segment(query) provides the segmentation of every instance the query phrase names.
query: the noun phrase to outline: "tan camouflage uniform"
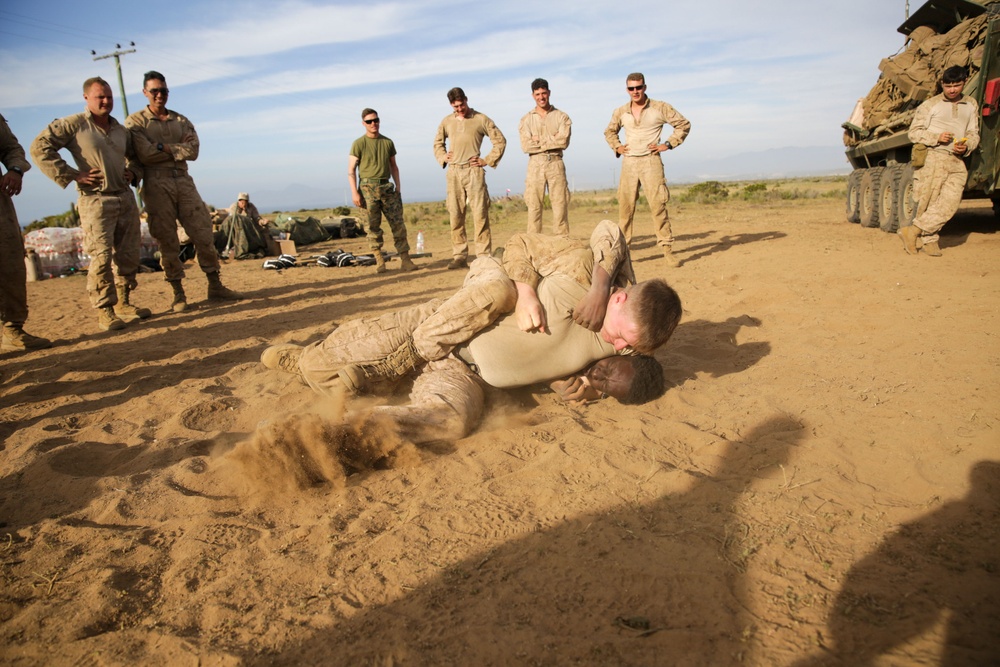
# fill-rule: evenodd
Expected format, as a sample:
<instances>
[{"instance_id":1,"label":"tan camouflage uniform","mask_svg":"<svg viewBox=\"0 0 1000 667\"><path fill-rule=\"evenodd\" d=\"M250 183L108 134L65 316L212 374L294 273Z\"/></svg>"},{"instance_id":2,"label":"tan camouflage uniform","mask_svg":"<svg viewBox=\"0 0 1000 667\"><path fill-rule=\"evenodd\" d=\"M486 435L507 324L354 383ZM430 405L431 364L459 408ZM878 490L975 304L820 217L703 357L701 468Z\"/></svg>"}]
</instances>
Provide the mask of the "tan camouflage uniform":
<instances>
[{"instance_id":1,"label":"tan camouflage uniform","mask_svg":"<svg viewBox=\"0 0 1000 667\"><path fill-rule=\"evenodd\" d=\"M492 241L489 220L490 199L485 180L485 168L469 166L468 162L470 158L479 156L483 138L488 135L492 146L490 153L482 159L491 167L495 168L502 157L506 147L506 139L494 122L485 115L470 108L468 117L460 117L453 113L444 118L438 128L434 142L434 151L437 162L447 168L447 204L450 216L453 250L453 258L465 261L469 254L466 226L467 201L472 213L476 240L476 251L479 256L492 254ZM453 153L451 161L447 161L446 155L449 151Z\"/></svg>"},{"instance_id":2,"label":"tan camouflage uniform","mask_svg":"<svg viewBox=\"0 0 1000 667\"><path fill-rule=\"evenodd\" d=\"M89 111L55 120L35 138L30 148L31 156L41 171L65 189L82 172L99 169L103 175L99 185L77 184L79 213L84 236L84 251L91 256L87 285L89 297L94 308L104 308L118 304L114 266L117 270L117 283L131 290L135 288L140 256L140 232L139 213L134 194L125 179L126 168L138 179L142 176L142 168L134 159L133 147L129 133L114 117L109 117L110 128L106 132L95 124ZM69 151L76 165L75 170L60 156L59 151L64 148Z\"/></svg>"},{"instance_id":3,"label":"tan camouflage uniform","mask_svg":"<svg viewBox=\"0 0 1000 667\"><path fill-rule=\"evenodd\" d=\"M519 127L519 132L522 150L529 155L524 197L528 210L528 233L538 233L542 231L543 204L546 185L548 186L553 215L552 234L564 236L569 235L568 216L569 191L562 154L569 144L571 133L571 121L567 114L551 106L543 117L535 107L522 118Z\"/></svg>"},{"instance_id":4,"label":"tan camouflage uniform","mask_svg":"<svg viewBox=\"0 0 1000 667\"><path fill-rule=\"evenodd\" d=\"M621 286L635 281L627 250L617 226L605 220L595 229L588 252L578 254L582 242L533 234L515 235L504 256L505 271L493 257L475 259L462 289L447 300L436 299L405 310L349 322L335 329L324 341L308 346L301 356L299 366L307 383L318 393L333 394L341 386L336 374L345 365L380 360L412 337L422 351L432 350L433 355L415 380L408 405L376 407L375 412L393 420L406 438L416 443L465 437L475 426L482 415L486 383L476 371L478 358L464 361L454 349L462 336L476 340L494 329L488 325L499 317L501 324L514 319L501 316L512 311L517 295L506 271L514 271L527 283L537 286L543 303L550 306L550 324L558 328L563 319L585 336L600 337L573 323L570 314L589 282L595 259ZM519 336L497 338L498 344L506 346L493 352L522 377L520 382L506 380L504 386L519 386L562 376L552 371L540 371L535 361L528 363L518 358L527 350L548 345L545 355L528 354L533 360L548 355L559 365L559 358L573 353L574 342L552 347L551 336L519 332ZM613 347L607 346L597 357L583 361L561 375L582 369L592 361L615 354ZM558 281L560 289L548 291L546 280ZM565 289L567 280L582 291ZM471 352L464 348L461 354L468 358Z\"/></svg>"},{"instance_id":5,"label":"tan camouflage uniform","mask_svg":"<svg viewBox=\"0 0 1000 667\"><path fill-rule=\"evenodd\" d=\"M200 144L193 124L184 116L168 110L169 118L162 122L147 108L129 115L125 124L130 131L138 158L144 166L145 173L140 191L146 208L150 232L160 246L160 261L167 281L180 280L185 276L183 265L178 256L180 243L177 232L178 220L195 247L197 260L205 274L218 273L220 269L219 257L214 245L214 238L210 214L188 172L187 162L196 160L199 154ZM158 144L169 147L174 153L158 149ZM193 137L186 141L182 141L185 136Z\"/></svg>"},{"instance_id":6,"label":"tan camouflage uniform","mask_svg":"<svg viewBox=\"0 0 1000 667\"><path fill-rule=\"evenodd\" d=\"M242 215L247 217L254 223L259 225L261 217L257 208L253 203L247 201L245 208L241 210L239 206L239 202L236 202L228 208L229 215Z\"/></svg>"},{"instance_id":7,"label":"tan camouflage uniform","mask_svg":"<svg viewBox=\"0 0 1000 667\"><path fill-rule=\"evenodd\" d=\"M19 327L24 324L28 316L26 283L25 252L22 233L11 196L0 191L0 319L4 324ZM25 152L10 129L5 119L0 114L0 160L8 172L13 166L26 173L32 166L25 158Z\"/></svg>"},{"instance_id":8,"label":"tan camouflage uniform","mask_svg":"<svg viewBox=\"0 0 1000 667\"><path fill-rule=\"evenodd\" d=\"M939 238L938 232L957 212L968 176L964 159L952 153L953 144L938 144L939 135L950 131L956 139L966 138L968 147L965 155L969 155L979 145L980 139L978 120L979 112L977 103L966 95L954 103L946 101L942 94L925 101L917 110L908 133L910 141L930 146L924 166L915 171L915 198L918 203L918 214L913 223L920 230L923 243L937 242Z\"/></svg>"},{"instance_id":9,"label":"tan camouflage uniform","mask_svg":"<svg viewBox=\"0 0 1000 667\"><path fill-rule=\"evenodd\" d=\"M367 211L367 237L370 250L381 250L383 246L383 232L381 226L383 213L389 222L395 248L398 253L408 252L410 248L408 243L407 232L404 220L402 198L391 181L390 158L397 154L394 144L390 138L380 135L374 138L363 136L353 142L350 152L351 156L358 158L359 191L362 199L362 209Z\"/></svg>"},{"instance_id":10,"label":"tan camouflage uniform","mask_svg":"<svg viewBox=\"0 0 1000 667\"><path fill-rule=\"evenodd\" d=\"M672 248L673 238L666 205L669 200L669 195L660 154L651 152L648 146L652 143L667 143L672 149L682 144L690 130L690 122L666 102L653 100L648 98L637 122L631 111L631 102L616 109L605 131L605 137L610 147L615 150L623 145L619 138L619 131L625 130L625 143L629 148L628 154L623 157L618 194L619 204L619 223L625 235L626 242L631 243L634 213L640 186L645 194L650 208L658 245L664 248ZM660 141L663 125L670 125L674 131L665 142Z\"/></svg>"}]
</instances>

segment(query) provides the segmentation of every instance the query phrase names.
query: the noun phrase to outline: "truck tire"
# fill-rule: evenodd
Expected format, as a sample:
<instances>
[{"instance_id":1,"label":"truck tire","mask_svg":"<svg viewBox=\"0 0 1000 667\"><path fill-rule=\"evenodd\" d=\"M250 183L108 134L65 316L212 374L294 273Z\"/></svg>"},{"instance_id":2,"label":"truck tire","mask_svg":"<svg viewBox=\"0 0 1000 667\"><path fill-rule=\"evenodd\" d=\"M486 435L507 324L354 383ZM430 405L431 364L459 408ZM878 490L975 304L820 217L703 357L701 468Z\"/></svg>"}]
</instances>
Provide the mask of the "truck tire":
<instances>
[{"instance_id":1,"label":"truck tire","mask_svg":"<svg viewBox=\"0 0 1000 667\"><path fill-rule=\"evenodd\" d=\"M869 228L878 227L879 221L878 195L880 183L884 169L883 167L875 167L865 170L860 186L859 207L860 211L859 216L861 225Z\"/></svg>"},{"instance_id":2,"label":"truck tire","mask_svg":"<svg viewBox=\"0 0 1000 667\"><path fill-rule=\"evenodd\" d=\"M902 165L897 164L885 168L879 183L878 193L879 226L885 233L896 233L898 226L898 189L902 173Z\"/></svg>"},{"instance_id":3,"label":"truck tire","mask_svg":"<svg viewBox=\"0 0 1000 667\"><path fill-rule=\"evenodd\" d=\"M846 217L848 222L857 224L860 220L860 185L865 169L855 169L850 175L847 181L846 204Z\"/></svg>"},{"instance_id":4,"label":"truck tire","mask_svg":"<svg viewBox=\"0 0 1000 667\"><path fill-rule=\"evenodd\" d=\"M911 226L916 216L917 204L913 193L914 179L914 170L911 164L907 164L902 166L900 177L897 189L897 211L898 227Z\"/></svg>"}]
</instances>

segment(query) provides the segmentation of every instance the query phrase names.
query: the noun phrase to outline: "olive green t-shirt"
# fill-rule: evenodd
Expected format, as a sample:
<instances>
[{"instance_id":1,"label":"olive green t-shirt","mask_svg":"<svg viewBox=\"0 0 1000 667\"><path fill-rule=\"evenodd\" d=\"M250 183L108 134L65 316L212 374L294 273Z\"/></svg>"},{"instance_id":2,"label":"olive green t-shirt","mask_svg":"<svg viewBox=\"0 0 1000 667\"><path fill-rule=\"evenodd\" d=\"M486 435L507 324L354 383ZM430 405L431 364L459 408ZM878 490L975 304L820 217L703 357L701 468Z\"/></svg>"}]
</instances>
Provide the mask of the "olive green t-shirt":
<instances>
[{"instance_id":1,"label":"olive green t-shirt","mask_svg":"<svg viewBox=\"0 0 1000 667\"><path fill-rule=\"evenodd\" d=\"M364 179L390 179L390 158L397 154L392 140L382 135L375 138L370 138L366 135L354 141L351 147L350 155L359 158L359 178Z\"/></svg>"}]
</instances>

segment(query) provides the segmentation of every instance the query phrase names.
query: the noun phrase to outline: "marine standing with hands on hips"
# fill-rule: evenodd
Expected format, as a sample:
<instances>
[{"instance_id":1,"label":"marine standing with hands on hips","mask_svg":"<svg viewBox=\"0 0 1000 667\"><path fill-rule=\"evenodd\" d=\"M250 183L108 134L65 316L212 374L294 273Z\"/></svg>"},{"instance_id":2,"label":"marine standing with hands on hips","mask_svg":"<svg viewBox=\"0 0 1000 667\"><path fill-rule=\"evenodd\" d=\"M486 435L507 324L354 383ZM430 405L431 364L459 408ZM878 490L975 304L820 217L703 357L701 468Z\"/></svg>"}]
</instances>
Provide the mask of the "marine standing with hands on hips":
<instances>
[{"instance_id":1,"label":"marine standing with hands on hips","mask_svg":"<svg viewBox=\"0 0 1000 667\"><path fill-rule=\"evenodd\" d=\"M98 327L104 331L124 329L127 321L149 318L151 311L131 304L131 292L136 289L140 255L140 221L135 196L130 186L137 184L143 174L141 165L136 161L129 131L112 116L113 97L110 85L99 76L84 81L83 96L87 106L84 112L55 120L35 138L31 146L31 155L40 170L63 188L75 182L78 192L78 209L84 237L84 249L91 257L87 280L87 290L93 307L98 310ZM72 167L58 154L63 148L68 150L76 166ZM111 264L117 266L117 279Z\"/></svg>"},{"instance_id":2,"label":"marine standing with hands on hips","mask_svg":"<svg viewBox=\"0 0 1000 667\"><path fill-rule=\"evenodd\" d=\"M668 103L647 98L644 74L636 72L628 75L626 83L630 102L614 111L610 122L605 131L605 138L615 154L623 159L619 187L619 223L627 243L631 242L633 221L640 184L649 204L658 244L661 248L668 266L675 267L679 265L672 252L673 238L666 205L669 197L660 153L679 147L690 131L690 122ZM661 143L663 125L670 125L674 132ZM619 132L625 130L625 144L620 143Z\"/></svg>"},{"instance_id":3,"label":"marine standing with hands on hips","mask_svg":"<svg viewBox=\"0 0 1000 667\"><path fill-rule=\"evenodd\" d=\"M466 219L467 201L472 210L476 240L476 252L479 257L492 254L492 241L489 219L490 199L485 180L485 166L496 167L505 152L506 139L489 117L469 107L466 95L460 87L454 87L446 94L454 112L443 119L435 135L434 150L436 161L447 169L447 205L450 217L453 259L447 266L449 270L467 268L469 249L466 231ZM483 138L489 136L492 148L485 158L479 156Z\"/></svg>"}]
</instances>

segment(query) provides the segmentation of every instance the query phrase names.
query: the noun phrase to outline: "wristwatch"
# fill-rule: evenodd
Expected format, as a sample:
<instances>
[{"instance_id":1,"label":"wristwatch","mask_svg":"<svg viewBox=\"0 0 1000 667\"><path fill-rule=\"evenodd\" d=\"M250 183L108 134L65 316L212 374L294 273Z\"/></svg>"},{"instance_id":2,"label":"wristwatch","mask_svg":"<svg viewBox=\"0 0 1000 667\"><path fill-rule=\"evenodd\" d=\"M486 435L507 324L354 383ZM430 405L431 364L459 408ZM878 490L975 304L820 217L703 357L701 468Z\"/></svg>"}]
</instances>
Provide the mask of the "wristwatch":
<instances>
[{"instance_id":1,"label":"wristwatch","mask_svg":"<svg viewBox=\"0 0 1000 667\"><path fill-rule=\"evenodd\" d=\"M21 176L23 177L23 169L17 166L9 167L9 171L16 173Z\"/></svg>"},{"instance_id":2,"label":"wristwatch","mask_svg":"<svg viewBox=\"0 0 1000 667\"><path fill-rule=\"evenodd\" d=\"M163 143L158 143L156 147L157 147L157 150L161 152L164 150L164 146Z\"/></svg>"}]
</instances>

